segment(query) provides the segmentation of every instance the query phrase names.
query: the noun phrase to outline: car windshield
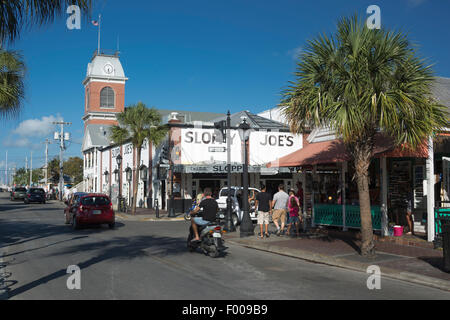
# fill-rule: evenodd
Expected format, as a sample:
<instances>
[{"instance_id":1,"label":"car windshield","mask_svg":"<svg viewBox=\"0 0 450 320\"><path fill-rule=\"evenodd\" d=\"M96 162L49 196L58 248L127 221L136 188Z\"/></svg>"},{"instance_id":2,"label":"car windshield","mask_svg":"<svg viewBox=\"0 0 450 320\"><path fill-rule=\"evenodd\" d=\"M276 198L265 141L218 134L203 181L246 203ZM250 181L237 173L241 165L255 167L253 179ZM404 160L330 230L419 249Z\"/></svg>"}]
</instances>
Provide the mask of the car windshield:
<instances>
[{"instance_id":1,"label":"car windshield","mask_svg":"<svg viewBox=\"0 0 450 320\"><path fill-rule=\"evenodd\" d=\"M227 197L228 195L228 189L226 188L227 189L223 189L220 191L220 195L218 196L223 197ZM234 196L235 190L236 189L232 189L231 191L231 195Z\"/></svg>"},{"instance_id":2,"label":"car windshield","mask_svg":"<svg viewBox=\"0 0 450 320\"><path fill-rule=\"evenodd\" d=\"M40 194L44 194L46 192L42 189L32 189L31 188L30 193Z\"/></svg>"},{"instance_id":3,"label":"car windshield","mask_svg":"<svg viewBox=\"0 0 450 320\"><path fill-rule=\"evenodd\" d=\"M18 192L26 192L27 191L26 188L16 188L15 191Z\"/></svg>"},{"instance_id":4,"label":"car windshield","mask_svg":"<svg viewBox=\"0 0 450 320\"><path fill-rule=\"evenodd\" d=\"M108 198L101 196L90 196L88 197L82 198L82 202L81 200L82 205L91 206L98 206L107 205L110 203Z\"/></svg>"}]
</instances>

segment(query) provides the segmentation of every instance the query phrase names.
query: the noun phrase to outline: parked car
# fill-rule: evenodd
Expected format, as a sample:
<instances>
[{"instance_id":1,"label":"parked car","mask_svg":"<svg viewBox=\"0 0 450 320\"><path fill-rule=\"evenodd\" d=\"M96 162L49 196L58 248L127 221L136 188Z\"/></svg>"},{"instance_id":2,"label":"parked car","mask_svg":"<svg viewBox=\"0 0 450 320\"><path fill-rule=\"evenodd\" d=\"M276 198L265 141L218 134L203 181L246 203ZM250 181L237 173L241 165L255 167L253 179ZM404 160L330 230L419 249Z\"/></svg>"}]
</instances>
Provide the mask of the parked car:
<instances>
[{"instance_id":1,"label":"parked car","mask_svg":"<svg viewBox=\"0 0 450 320\"><path fill-rule=\"evenodd\" d=\"M33 203L38 203L45 204L46 202L46 194L44 189L40 188L30 188L26 193L25 197L24 198L24 203L26 204Z\"/></svg>"},{"instance_id":2,"label":"parked car","mask_svg":"<svg viewBox=\"0 0 450 320\"><path fill-rule=\"evenodd\" d=\"M102 194L88 194L80 197L80 200L74 208L73 212L70 213L71 219L72 229L78 229L83 226L88 225L95 225L108 224L109 228L113 229L115 226L115 215L110 198L106 195Z\"/></svg>"},{"instance_id":3,"label":"parked car","mask_svg":"<svg viewBox=\"0 0 450 320\"><path fill-rule=\"evenodd\" d=\"M240 224L242 220L243 214L242 206L243 204L242 200L242 195L243 187L231 186L232 208L232 220L234 225L236 226ZM257 221L257 216L255 210L255 199L257 194L262 191L255 188L249 188L249 198L253 199L249 202L249 211L250 217L254 223ZM228 187L225 187L220 190L219 197L217 200L219 208L222 212L226 213L228 192Z\"/></svg>"},{"instance_id":4,"label":"parked car","mask_svg":"<svg viewBox=\"0 0 450 320\"><path fill-rule=\"evenodd\" d=\"M67 224L71 224L73 217L73 215L78 208L79 204L80 201L82 196L88 195L88 193L80 192L79 193L75 193L68 199L70 200L65 201L66 207L64 209L65 223Z\"/></svg>"},{"instance_id":5,"label":"parked car","mask_svg":"<svg viewBox=\"0 0 450 320\"><path fill-rule=\"evenodd\" d=\"M19 200L23 200L25 198L27 191L27 189L23 187L17 187L12 189L10 195L11 201Z\"/></svg>"}]
</instances>

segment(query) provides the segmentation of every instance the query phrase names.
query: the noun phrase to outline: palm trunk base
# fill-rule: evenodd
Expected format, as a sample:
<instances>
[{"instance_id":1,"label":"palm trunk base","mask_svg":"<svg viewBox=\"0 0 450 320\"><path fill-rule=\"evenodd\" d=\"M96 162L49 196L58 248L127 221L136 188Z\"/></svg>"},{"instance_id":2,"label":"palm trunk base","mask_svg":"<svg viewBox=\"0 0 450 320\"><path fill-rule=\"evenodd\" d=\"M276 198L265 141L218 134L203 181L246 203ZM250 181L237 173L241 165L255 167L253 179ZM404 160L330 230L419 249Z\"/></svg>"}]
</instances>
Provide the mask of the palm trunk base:
<instances>
[{"instance_id":1,"label":"palm trunk base","mask_svg":"<svg viewBox=\"0 0 450 320\"><path fill-rule=\"evenodd\" d=\"M371 258L371 257L375 257L376 254L374 241L371 239L368 241L363 241L360 248L361 252L360 251L361 256Z\"/></svg>"}]
</instances>

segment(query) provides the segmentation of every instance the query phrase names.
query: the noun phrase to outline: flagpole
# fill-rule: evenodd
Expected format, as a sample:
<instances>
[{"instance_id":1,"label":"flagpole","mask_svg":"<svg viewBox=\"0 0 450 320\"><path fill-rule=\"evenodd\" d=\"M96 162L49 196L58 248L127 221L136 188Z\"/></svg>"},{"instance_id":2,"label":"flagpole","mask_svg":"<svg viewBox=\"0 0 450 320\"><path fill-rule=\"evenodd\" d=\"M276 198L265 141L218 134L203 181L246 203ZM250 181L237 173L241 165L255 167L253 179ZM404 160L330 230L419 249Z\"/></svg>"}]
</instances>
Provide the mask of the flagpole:
<instances>
[{"instance_id":1,"label":"flagpole","mask_svg":"<svg viewBox=\"0 0 450 320\"><path fill-rule=\"evenodd\" d=\"M99 16L99 22L98 37L98 55L100 55L100 48L101 32L101 13Z\"/></svg>"}]
</instances>

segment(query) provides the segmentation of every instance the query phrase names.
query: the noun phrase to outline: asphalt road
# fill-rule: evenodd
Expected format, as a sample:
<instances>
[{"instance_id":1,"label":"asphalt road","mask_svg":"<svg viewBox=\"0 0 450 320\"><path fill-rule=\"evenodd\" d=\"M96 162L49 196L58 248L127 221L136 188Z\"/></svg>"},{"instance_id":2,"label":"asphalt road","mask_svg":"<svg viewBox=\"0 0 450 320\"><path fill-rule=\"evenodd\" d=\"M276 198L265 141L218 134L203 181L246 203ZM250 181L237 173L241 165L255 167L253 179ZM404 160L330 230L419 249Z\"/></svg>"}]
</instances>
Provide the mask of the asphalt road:
<instances>
[{"instance_id":1,"label":"asphalt road","mask_svg":"<svg viewBox=\"0 0 450 320\"><path fill-rule=\"evenodd\" d=\"M131 222L118 220L116 230L110 230L105 226L74 231L64 223L62 206L56 203L24 205L20 202L10 202L7 193L0 193L0 257L3 253L0 272L5 278L3 284L7 289L7 299L178 299L200 300L311 299L450 299L450 293L426 287L390 279L381 278L381 290L369 290L366 286L368 274L311 263L296 259L237 246L229 245L228 255L215 260L200 253L188 253L185 244L188 225L185 221L159 222ZM71 290L67 288L68 273L66 268L75 264L81 269L81 290Z\"/></svg>"}]
</instances>

